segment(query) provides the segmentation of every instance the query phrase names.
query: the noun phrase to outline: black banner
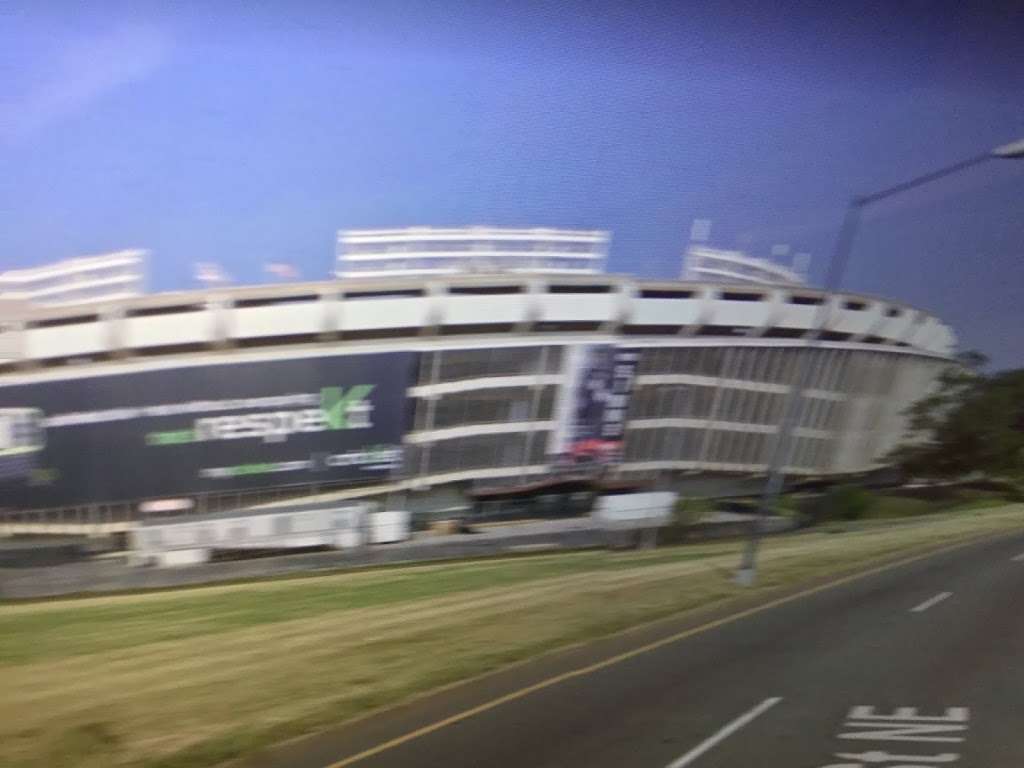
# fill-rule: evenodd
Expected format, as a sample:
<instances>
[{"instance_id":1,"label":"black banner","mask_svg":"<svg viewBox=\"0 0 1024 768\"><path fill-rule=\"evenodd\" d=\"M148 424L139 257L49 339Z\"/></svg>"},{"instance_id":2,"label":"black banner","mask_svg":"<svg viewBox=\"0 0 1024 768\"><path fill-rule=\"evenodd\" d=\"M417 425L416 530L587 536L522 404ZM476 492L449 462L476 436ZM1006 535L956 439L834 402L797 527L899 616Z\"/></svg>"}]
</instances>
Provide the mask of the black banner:
<instances>
[{"instance_id":1,"label":"black banner","mask_svg":"<svg viewBox=\"0 0 1024 768\"><path fill-rule=\"evenodd\" d=\"M401 465L401 441L407 424L406 392L418 360L414 351L192 366L0 386L0 508L44 508L300 484L379 480Z\"/></svg>"},{"instance_id":2,"label":"black banner","mask_svg":"<svg viewBox=\"0 0 1024 768\"><path fill-rule=\"evenodd\" d=\"M563 392L559 408L558 425L554 433L551 450L553 463L558 466L603 465L621 461L624 441L625 419L631 396L640 352L607 344L591 344L572 347L566 361L568 382Z\"/></svg>"}]
</instances>

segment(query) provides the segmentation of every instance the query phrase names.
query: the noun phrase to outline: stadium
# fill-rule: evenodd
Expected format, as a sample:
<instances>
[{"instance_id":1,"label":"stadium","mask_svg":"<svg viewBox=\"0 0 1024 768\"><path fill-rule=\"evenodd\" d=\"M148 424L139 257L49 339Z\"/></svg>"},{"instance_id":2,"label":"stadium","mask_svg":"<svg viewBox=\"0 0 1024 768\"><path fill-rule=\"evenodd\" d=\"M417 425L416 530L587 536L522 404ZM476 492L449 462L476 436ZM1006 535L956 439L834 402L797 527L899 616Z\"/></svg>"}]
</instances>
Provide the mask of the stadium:
<instances>
[{"instance_id":1,"label":"stadium","mask_svg":"<svg viewBox=\"0 0 1024 768\"><path fill-rule=\"evenodd\" d=\"M703 477L750 479L765 474L799 356L815 356L786 473L806 477L839 476L871 471L903 435L905 408L924 394L955 351L952 330L927 312L894 301L855 294L828 294L796 283L730 284L524 270L487 274L403 275L190 291L68 306L22 305L0 336L0 413L10 414L4 431L3 522L9 532L58 525L67 530L124 530L145 511L186 499L188 508L210 511L244 508L298 496L394 499L414 513L457 507L474 488L530 484L562 466L571 452L572 399L586 351L609 351L609 365L625 376L612 409L614 477L679 489Z\"/></svg>"}]
</instances>

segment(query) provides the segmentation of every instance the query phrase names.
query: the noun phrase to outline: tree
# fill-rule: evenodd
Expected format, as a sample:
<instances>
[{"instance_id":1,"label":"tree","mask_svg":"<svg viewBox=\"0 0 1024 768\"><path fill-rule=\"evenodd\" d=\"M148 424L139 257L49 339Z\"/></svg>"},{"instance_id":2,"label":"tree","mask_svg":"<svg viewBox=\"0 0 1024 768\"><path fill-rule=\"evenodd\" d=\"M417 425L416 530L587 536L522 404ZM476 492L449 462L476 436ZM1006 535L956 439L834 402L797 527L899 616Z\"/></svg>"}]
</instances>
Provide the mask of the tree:
<instances>
[{"instance_id":1,"label":"tree","mask_svg":"<svg viewBox=\"0 0 1024 768\"><path fill-rule=\"evenodd\" d=\"M988 375L955 365L941 375L935 392L911 407L907 438L888 457L912 477L955 478L976 472L1018 478L1024 475L1024 368Z\"/></svg>"},{"instance_id":2,"label":"tree","mask_svg":"<svg viewBox=\"0 0 1024 768\"><path fill-rule=\"evenodd\" d=\"M976 350L965 350L956 355L957 362L964 367L978 373L987 366L989 359L984 353Z\"/></svg>"}]
</instances>

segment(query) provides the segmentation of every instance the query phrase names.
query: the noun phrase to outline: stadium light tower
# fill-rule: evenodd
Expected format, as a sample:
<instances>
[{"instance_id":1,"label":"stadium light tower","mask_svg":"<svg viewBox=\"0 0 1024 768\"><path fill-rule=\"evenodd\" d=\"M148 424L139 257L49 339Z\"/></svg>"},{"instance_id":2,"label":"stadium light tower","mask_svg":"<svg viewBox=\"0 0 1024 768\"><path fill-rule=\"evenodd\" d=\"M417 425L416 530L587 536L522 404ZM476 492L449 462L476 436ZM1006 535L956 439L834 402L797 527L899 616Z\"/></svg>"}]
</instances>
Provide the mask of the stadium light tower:
<instances>
[{"instance_id":1,"label":"stadium light tower","mask_svg":"<svg viewBox=\"0 0 1024 768\"><path fill-rule=\"evenodd\" d=\"M737 583L747 586L753 584L756 576L756 565L763 519L775 505L784 483L785 469L789 462L793 447L793 433L803 410L803 393L815 372L809 351L819 345L829 312L827 302L818 305L812 328L807 335L806 354L797 356L795 375L787 396L777 440L770 459L765 487L736 578ZM847 266L863 209L869 205L938 180L994 159L1024 159L1024 138L1018 140L871 194L854 197L848 205L823 286L825 293L832 293L838 290Z\"/></svg>"}]
</instances>

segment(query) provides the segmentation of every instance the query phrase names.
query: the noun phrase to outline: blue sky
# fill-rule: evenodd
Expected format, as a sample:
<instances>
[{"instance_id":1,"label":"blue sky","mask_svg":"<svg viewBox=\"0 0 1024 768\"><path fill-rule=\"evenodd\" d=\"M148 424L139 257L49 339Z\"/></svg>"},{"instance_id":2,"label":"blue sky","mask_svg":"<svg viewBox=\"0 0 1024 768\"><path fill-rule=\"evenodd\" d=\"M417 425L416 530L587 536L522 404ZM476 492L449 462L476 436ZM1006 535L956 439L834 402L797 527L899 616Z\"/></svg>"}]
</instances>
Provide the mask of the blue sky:
<instances>
[{"instance_id":1,"label":"blue sky","mask_svg":"<svg viewBox=\"0 0 1024 768\"><path fill-rule=\"evenodd\" d=\"M776 242L813 254L816 272L824 268L847 199L1024 135L1024 79L1019 38L1024 11L948 2L850 3L837 10L822 3L475 3L376 2L371 3L13 3L0 8L0 269L128 246L151 249L150 284L157 291L191 287L194 262L217 261L240 282L262 281L265 261L290 261L311 279L329 274L337 228L382 226L483 224L606 228L613 231L612 270L674 277L692 219L710 218L714 243L766 255ZM954 324L966 345L987 351L999 366L1024 365L1024 304L1024 162L992 163L877 208L867 218L850 267L849 288L892 295L928 308Z\"/></svg>"}]
</instances>

